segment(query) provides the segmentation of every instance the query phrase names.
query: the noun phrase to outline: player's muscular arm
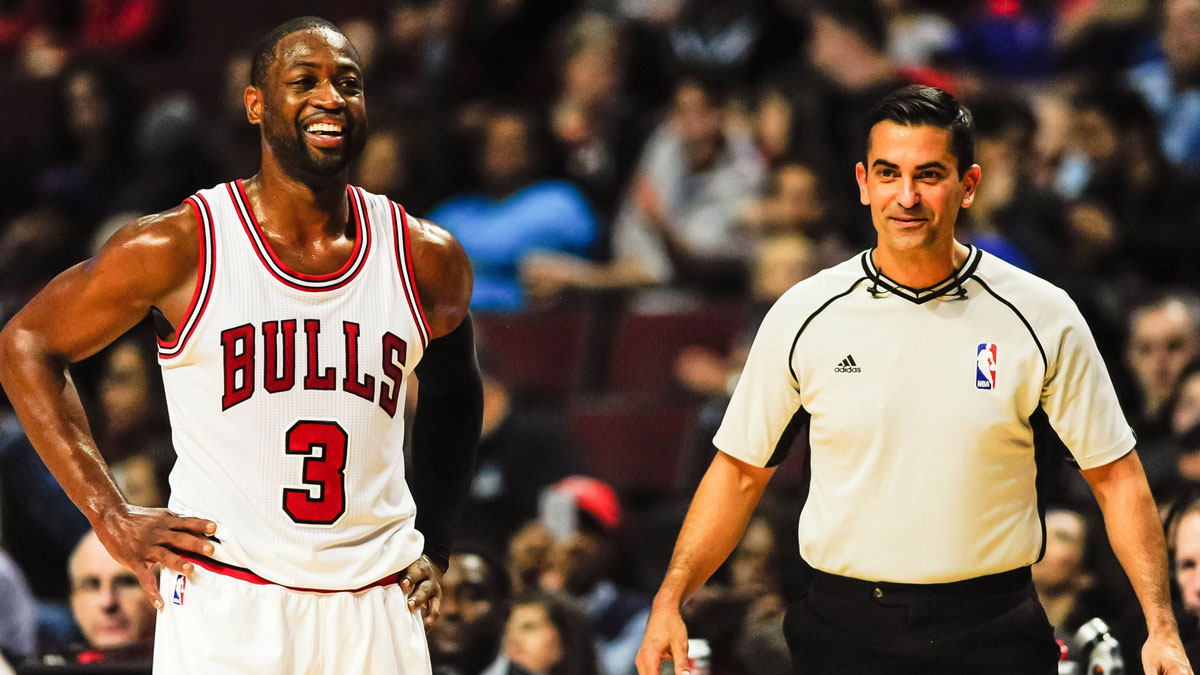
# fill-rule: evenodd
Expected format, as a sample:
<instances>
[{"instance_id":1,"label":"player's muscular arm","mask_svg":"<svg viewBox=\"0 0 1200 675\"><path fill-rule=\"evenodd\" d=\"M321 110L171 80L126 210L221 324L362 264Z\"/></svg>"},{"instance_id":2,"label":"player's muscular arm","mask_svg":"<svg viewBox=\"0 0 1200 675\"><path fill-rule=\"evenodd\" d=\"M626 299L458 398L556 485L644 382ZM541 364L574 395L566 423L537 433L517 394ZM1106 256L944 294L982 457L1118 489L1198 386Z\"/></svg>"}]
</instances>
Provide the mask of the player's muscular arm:
<instances>
[{"instance_id":1,"label":"player's muscular arm","mask_svg":"<svg viewBox=\"0 0 1200 675\"><path fill-rule=\"evenodd\" d=\"M440 603L440 572L446 569L454 530L474 469L474 452L479 437L482 415L482 384L476 359L472 323L468 311L472 285L471 269L464 250L453 237L434 224L418 221L410 225L414 271L416 283L432 338L417 368L418 398L412 433L413 472L408 482L417 506L416 527L425 536L425 556L406 572L413 590L409 608L426 607L426 627L436 619Z\"/></svg>"},{"instance_id":2,"label":"player's muscular arm","mask_svg":"<svg viewBox=\"0 0 1200 675\"><path fill-rule=\"evenodd\" d=\"M1142 651L1145 673L1191 674L1174 619L1168 588L1165 542L1155 503L1150 492L1140 460L1134 451L1111 463L1082 471L1101 507L1109 540L1137 595L1147 622L1149 637Z\"/></svg>"},{"instance_id":3,"label":"player's muscular arm","mask_svg":"<svg viewBox=\"0 0 1200 675\"><path fill-rule=\"evenodd\" d=\"M679 535L665 578L654 600L652 612L637 659L638 672L642 675L658 675L661 659L674 658L676 675L682 675L686 668L687 650L687 633L680 614L681 606L715 571L734 549L749 521L750 517L775 469L753 466L718 451L695 493Z\"/></svg>"},{"instance_id":4,"label":"player's muscular arm","mask_svg":"<svg viewBox=\"0 0 1200 675\"><path fill-rule=\"evenodd\" d=\"M169 320L184 313L197 271L198 242L194 217L187 206L142 219L119 230L96 257L70 268L54 279L0 331L0 379L32 443L73 502L80 508L114 557L137 573L151 599L161 603L150 568L155 561L186 572L180 559L164 547L207 552L207 542L185 531L202 532L212 524L198 519L177 518L164 510L141 509L126 504L96 446L66 365L94 354L141 320L153 305L162 307Z\"/></svg>"}]
</instances>

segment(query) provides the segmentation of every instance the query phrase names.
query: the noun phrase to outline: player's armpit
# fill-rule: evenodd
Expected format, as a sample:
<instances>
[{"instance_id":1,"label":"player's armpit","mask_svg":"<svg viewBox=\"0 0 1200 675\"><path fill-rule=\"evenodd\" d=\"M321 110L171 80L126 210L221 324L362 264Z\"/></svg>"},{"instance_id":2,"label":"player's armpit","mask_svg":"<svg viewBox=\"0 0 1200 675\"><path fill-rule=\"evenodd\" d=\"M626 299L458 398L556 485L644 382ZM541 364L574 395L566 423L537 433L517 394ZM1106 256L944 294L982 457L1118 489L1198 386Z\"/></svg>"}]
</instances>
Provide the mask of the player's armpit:
<instances>
[{"instance_id":1,"label":"player's armpit","mask_svg":"<svg viewBox=\"0 0 1200 675\"><path fill-rule=\"evenodd\" d=\"M412 259L417 289L432 338L447 335L458 327L467 313L473 287L473 277L469 260L460 243L447 231L431 222L409 217L407 224L410 234Z\"/></svg>"}]
</instances>

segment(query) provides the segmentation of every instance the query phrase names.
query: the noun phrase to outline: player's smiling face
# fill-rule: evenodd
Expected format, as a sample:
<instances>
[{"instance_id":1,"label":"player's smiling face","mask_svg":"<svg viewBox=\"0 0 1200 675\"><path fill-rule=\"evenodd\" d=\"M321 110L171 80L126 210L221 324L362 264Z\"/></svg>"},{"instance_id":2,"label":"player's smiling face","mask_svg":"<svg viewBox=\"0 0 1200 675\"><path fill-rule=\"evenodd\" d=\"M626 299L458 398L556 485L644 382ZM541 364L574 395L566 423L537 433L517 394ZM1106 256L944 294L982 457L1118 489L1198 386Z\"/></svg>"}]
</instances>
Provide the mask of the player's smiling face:
<instances>
[{"instance_id":1,"label":"player's smiling face","mask_svg":"<svg viewBox=\"0 0 1200 675\"><path fill-rule=\"evenodd\" d=\"M307 182L331 178L342 172L361 151L365 141L366 121L362 75L354 49L344 35L328 29L315 28L298 31L285 37L277 45L276 58L268 70L264 83L260 122L264 138L272 153L287 173Z\"/></svg>"},{"instance_id":2,"label":"player's smiling face","mask_svg":"<svg viewBox=\"0 0 1200 675\"><path fill-rule=\"evenodd\" d=\"M907 126L884 120L870 130L867 163L857 163L856 172L862 204L869 205L880 248L898 254L935 250L953 245L954 225L960 208L966 208L972 203L980 174L979 165L973 165L960 176L957 158L951 152L951 130L927 125Z\"/></svg>"}]
</instances>

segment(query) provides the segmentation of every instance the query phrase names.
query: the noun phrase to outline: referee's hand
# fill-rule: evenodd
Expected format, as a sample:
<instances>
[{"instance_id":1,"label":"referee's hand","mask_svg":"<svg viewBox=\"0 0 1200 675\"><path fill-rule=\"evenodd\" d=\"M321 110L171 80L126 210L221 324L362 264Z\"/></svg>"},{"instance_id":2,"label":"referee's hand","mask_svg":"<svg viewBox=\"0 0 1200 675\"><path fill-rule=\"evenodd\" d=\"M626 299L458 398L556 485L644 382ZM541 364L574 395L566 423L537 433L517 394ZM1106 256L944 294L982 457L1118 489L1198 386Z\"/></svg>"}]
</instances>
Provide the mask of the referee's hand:
<instances>
[{"instance_id":1,"label":"referee's hand","mask_svg":"<svg viewBox=\"0 0 1200 675\"><path fill-rule=\"evenodd\" d=\"M1152 637L1147 640L1142 649L1142 659L1144 672L1148 675L1193 675L1193 671L1177 634L1171 638L1158 638Z\"/></svg>"},{"instance_id":2,"label":"referee's hand","mask_svg":"<svg viewBox=\"0 0 1200 675\"><path fill-rule=\"evenodd\" d=\"M655 604L647 624L646 632L637 656L636 663L639 675L660 675L661 664L664 659L674 659L674 675L690 675L688 668L688 639L686 627L677 606Z\"/></svg>"}]
</instances>

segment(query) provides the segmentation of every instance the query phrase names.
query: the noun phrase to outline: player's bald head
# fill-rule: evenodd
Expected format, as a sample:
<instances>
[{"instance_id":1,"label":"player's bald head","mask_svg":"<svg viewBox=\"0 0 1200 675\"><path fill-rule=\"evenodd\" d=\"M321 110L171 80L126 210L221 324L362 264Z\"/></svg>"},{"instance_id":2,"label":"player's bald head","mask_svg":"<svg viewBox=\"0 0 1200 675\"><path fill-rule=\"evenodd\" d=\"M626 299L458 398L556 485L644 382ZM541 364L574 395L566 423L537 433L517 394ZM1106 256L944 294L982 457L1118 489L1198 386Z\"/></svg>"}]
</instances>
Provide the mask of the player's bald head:
<instances>
[{"instance_id":1,"label":"player's bald head","mask_svg":"<svg viewBox=\"0 0 1200 675\"><path fill-rule=\"evenodd\" d=\"M269 69L276 58L276 53L279 43L288 36L296 32L315 29L331 31L345 39L355 60L358 61L358 55L353 46L338 27L328 20L314 16L303 16L288 20L280 24L267 33L259 42L254 50L251 66L251 79L250 84L255 87L262 87Z\"/></svg>"}]
</instances>

